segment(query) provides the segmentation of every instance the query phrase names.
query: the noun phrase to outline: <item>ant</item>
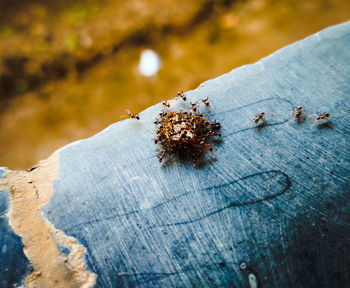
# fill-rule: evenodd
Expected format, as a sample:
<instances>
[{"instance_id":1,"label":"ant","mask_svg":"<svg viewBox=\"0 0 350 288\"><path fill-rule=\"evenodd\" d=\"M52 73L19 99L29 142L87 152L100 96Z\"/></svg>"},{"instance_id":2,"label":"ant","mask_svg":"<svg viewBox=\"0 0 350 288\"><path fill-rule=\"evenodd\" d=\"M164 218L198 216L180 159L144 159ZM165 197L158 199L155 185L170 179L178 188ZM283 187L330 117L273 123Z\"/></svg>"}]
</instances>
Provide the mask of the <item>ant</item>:
<instances>
[{"instance_id":1,"label":"ant","mask_svg":"<svg viewBox=\"0 0 350 288\"><path fill-rule=\"evenodd\" d=\"M191 103L192 109L195 113L197 109L197 103Z\"/></svg>"},{"instance_id":2,"label":"ant","mask_svg":"<svg viewBox=\"0 0 350 288\"><path fill-rule=\"evenodd\" d=\"M183 92L183 89L181 92L177 92L178 96L181 97L185 102L187 98L186 97Z\"/></svg>"},{"instance_id":3,"label":"ant","mask_svg":"<svg viewBox=\"0 0 350 288\"><path fill-rule=\"evenodd\" d=\"M321 120L326 119L331 116L331 114L327 112L323 112L325 113L322 113L316 116L315 120L317 121Z\"/></svg>"},{"instance_id":4,"label":"ant","mask_svg":"<svg viewBox=\"0 0 350 288\"><path fill-rule=\"evenodd\" d=\"M211 122L200 113L185 111L178 112L163 112L159 114L161 117L155 120L157 124L155 144L162 148L159 153L159 162L178 156L184 159L191 158L195 162L205 155L206 152L213 152L213 145L210 143L216 143L212 140L217 140L213 137L221 137L221 134L216 131L220 129L220 124L217 122ZM198 110L198 104L191 104Z\"/></svg>"},{"instance_id":5,"label":"ant","mask_svg":"<svg viewBox=\"0 0 350 288\"><path fill-rule=\"evenodd\" d=\"M304 113L303 106L294 106L294 118L297 119L298 123L299 123L303 122L304 118Z\"/></svg>"},{"instance_id":6,"label":"ant","mask_svg":"<svg viewBox=\"0 0 350 288\"><path fill-rule=\"evenodd\" d=\"M209 151L212 152L213 152L213 150L212 146L208 145L209 144L204 144L204 148Z\"/></svg>"},{"instance_id":7,"label":"ant","mask_svg":"<svg viewBox=\"0 0 350 288\"><path fill-rule=\"evenodd\" d=\"M221 134L213 131L211 131L207 134L211 136L216 136L221 137Z\"/></svg>"},{"instance_id":8,"label":"ant","mask_svg":"<svg viewBox=\"0 0 350 288\"><path fill-rule=\"evenodd\" d=\"M253 120L256 125L256 127L260 129L261 128L265 126L266 126L267 122L265 118L265 114L268 113L272 114L273 116L273 113L269 112L260 112L259 114L254 116L255 118L249 120Z\"/></svg>"},{"instance_id":9,"label":"ant","mask_svg":"<svg viewBox=\"0 0 350 288\"><path fill-rule=\"evenodd\" d=\"M295 109L294 117L299 119L301 116L303 112L302 109L303 109L302 106L296 106Z\"/></svg>"},{"instance_id":10,"label":"ant","mask_svg":"<svg viewBox=\"0 0 350 288\"><path fill-rule=\"evenodd\" d=\"M164 151L160 157L159 160L159 162L162 162L163 158L166 156L166 152Z\"/></svg>"},{"instance_id":11,"label":"ant","mask_svg":"<svg viewBox=\"0 0 350 288\"><path fill-rule=\"evenodd\" d=\"M170 108L170 104L166 101L164 101L162 102L163 106Z\"/></svg>"},{"instance_id":12,"label":"ant","mask_svg":"<svg viewBox=\"0 0 350 288\"><path fill-rule=\"evenodd\" d=\"M206 99L202 99L202 101L208 108L210 104L208 98L208 97L204 98Z\"/></svg>"},{"instance_id":13,"label":"ant","mask_svg":"<svg viewBox=\"0 0 350 288\"><path fill-rule=\"evenodd\" d=\"M203 142L205 141L201 141L200 144L201 145L203 145L204 149L209 150L207 151L213 152L213 147L210 145Z\"/></svg>"},{"instance_id":14,"label":"ant","mask_svg":"<svg viewBox=\"0 0 350 288\"><path fill-rule=\"evenodd\" d=\"M140 118L138 114L134 114L129 112L131 111L127 110L129 118L140 120Z\"/></svg>"},{"instance_id":15,"label":"ant","mask_svg":"<svg viewBox=\"0 0 350 288\"><path fill-rule=\"evenodd\" d=\"M322 119L323 120L329 120L325 122L318 125L319 130L320 129L327 128L331 128L332 124L330 120L327 119L331 116L331 114L327 112L323 112L323 113L316 115L315 121L313 125L311 127L315 125L316 123L320 123Z\"/></svg>"},{"instance_id":16,"label":"ant","mask_svg":"<svg viewBox=\"0 0 350 288\"><path fill-rule=\"evenodd\" d=\"M221 124L217 122L212 123L210 124L212 129L220 129L221 128Z\"/></svg>"},{"instance_id":17,"label":"ant","mask_svg":"<svg viewBox=\"0 0 350 288\"><path fill-rule=\"evenodd\" d=\"M261 112L257 115L255 115L255 119L253 119L256 125L257 124L259 124L257 123L261 120L263 122L265 121L264 114L265 116L265 112Z\"/></svg>"}]
</instances>

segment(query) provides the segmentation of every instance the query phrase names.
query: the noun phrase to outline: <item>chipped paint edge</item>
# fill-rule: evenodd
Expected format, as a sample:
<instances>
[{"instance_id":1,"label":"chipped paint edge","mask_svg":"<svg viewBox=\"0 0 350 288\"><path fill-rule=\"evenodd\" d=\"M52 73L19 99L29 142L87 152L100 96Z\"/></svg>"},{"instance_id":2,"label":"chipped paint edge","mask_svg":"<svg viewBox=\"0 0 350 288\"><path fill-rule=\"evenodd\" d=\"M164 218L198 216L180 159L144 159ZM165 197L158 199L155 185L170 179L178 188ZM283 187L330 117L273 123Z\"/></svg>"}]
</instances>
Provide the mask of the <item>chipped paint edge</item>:
<instances>
[{"instance_id":1,"label":"chipped paint edge","mask_svg":"<svg viewBox=\"0 0 350 288\"><path fill-rule=\"evenodd\" d=\"M33 271L27 274L24 281L24 287L79 287L86 288L93 287L96 281L97 275L88 270L84 258L87 252L86 248L73 237L65 235L63 232L55 228L44 216L41 210L51 197L53 193L53 183L58 179L59 173L59 159L58 150L47 159L42 161L30 171L12 171L2 167L4 173L0 181L0 185L9 188L10 199L8 216L10 225L13 230L22 240L25 254L33 268ZM67 248L71 251L68 255L64 255L59 251L58 246Z\"/></svg>"}]
</instances>

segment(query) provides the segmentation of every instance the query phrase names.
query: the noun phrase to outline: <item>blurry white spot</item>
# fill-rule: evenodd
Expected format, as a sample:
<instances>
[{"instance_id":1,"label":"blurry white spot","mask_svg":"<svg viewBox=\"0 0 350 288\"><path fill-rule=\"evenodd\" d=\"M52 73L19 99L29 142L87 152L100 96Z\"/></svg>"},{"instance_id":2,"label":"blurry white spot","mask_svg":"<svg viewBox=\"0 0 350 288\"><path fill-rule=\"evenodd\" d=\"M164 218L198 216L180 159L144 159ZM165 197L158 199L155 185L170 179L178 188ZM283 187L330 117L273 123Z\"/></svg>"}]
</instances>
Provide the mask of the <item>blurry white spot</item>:
<instances>
[{"instance_id":1,"label":"blurry white spot","mask_svg":"<svg viewBox=\"0 0 350 288\"><path fill-rule=\"evenodd\" d=\"M244 262L243 261L240 265L240 269L241 269L243 270L247 268L247 264Z\"/></svg>"},{"instance_id":2,"label":"blurry white spot","mask_svg":"<svg viewBox=\"0 0 350 288\"><path fill-rule=\"evenodd\" d=\"M156 54L153 50L147 49L141 53L139 65L139 71L143 76L150 77L156 75L159 70L161 66L161 62L159 57L157 53Z\"/></svg>"},{"instance_id":3,"label":"blurry white spot","mask_svg":"<svg viewBox=\"0 0 350 288\"><path fill-rule=\"evenodd\" d=\"M249 274L248 277L249 283L251 288L258 288L258 285L256 276L253 274Z\"/></svg>"},{"instance_id":4,"label":"blurry white spot","mask_svg":"<svg viewBox=\"0 0 350 288\"><path fill-rule=\"evenodd\" d=\"M80 38L80 44L84 47L88 48L92 46L93 42L93 41L89 35L86 31L85 31L81 33Z\"/></svg>"}]
</instances>

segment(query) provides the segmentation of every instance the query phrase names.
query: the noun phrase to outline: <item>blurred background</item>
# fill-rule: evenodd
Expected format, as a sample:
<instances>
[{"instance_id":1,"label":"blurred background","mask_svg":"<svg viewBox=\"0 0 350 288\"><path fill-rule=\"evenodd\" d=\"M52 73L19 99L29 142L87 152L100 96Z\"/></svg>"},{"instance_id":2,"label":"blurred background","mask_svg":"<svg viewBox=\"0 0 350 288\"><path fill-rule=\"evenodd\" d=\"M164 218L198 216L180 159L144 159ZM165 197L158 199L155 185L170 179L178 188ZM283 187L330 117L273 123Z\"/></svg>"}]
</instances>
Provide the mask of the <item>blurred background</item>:
<instances>
[{"instance_id":1,"label":"blurred background","mask_svg":"<svg viewBox=\"0 0 350 288\"><path fill-rule=\"evenodd\" d=\"M180 89L185 91L196 88L203 81L218 76L244 64L252 63L282 47L327 27L350 19L350 0L287 0L283 1L267 0L185 0L132 0L124 1L98 0L76 1L60 0L0 0L0 166L7 166L11 169L27 169L38 161L47 157L58 148L75 140L92 136L126 114L126 109L136 113L160 101L173 98Z\"/></svg>"}]
</instances>

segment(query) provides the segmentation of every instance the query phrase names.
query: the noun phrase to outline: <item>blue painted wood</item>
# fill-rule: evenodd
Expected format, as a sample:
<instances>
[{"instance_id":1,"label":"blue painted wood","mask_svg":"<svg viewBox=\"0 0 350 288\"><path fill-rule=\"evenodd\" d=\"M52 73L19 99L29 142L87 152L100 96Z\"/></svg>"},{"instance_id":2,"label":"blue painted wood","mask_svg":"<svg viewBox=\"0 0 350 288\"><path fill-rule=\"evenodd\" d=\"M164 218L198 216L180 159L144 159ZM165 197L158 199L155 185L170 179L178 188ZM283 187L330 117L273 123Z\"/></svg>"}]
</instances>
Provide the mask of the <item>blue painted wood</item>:
<instances>
[{"instance_id":1,"label":"blue painted wood","mask_svg":"<svg viewBox=\"0 0 350 288\"><path fill-rule=\"evenodd\" d=\"M216 147L212 160L200 169L189 163L175 162L165 166L158 162L153 139L155 135L154 119L164 108L160 103L140 113L141 121L131 119L113 124L108 129L93 137L66 147L59 152L59 179L54 184L54 195L44 209L45 216L59 229L76 238L88 249L87 258L88 267L98 275L95 287L254 287L255 283L261 287L350 287L350 191L349 186L350 164L350 101L350 22L325 30L279 51L255 64L241 67L215 79L203 83L199 89L186 93L188 101L176 100L171 110L187 109L190 103L209 96L211 107L208 111L201 107L208 116L221 122L223 143ZM305 123L297 124L291 116L294 105L303 105L307 113L331 112L331 122L320 126L314 125L314 117L307 115ZM269 125L258 131L249 119L259 111L272 112L266 116Z\"/></svg>"},{"instance_id":2,"label":"blue painted wood","mask_svg":"<svg viewBox=\"0 0 350 288\"><path fill-rule=\"evenodd\" d=\"M154 120L164 108L161 104L151 107L140 114L141 120L131 119L116 123L94 137L71 144L59 151L59 178L54 184L53 196L43 209L44 216L67 235L74 237L87 248L86 261L90 270L97 274L96 287L350 287L350 191L349 187L350 163L350 22L325 30L279 51L255 64L241 67L215 79L203 83L199 89L186 93L187 101L179 99L172 101L172 110L188 109L191 102L199 101L208 96L211 102L210 110L199 107L211 119L222 123L222 142L208 158L207 164L200 167L177 161L164 166L159 163L153 140L155 136ZM20 239L12 234L6 217L1 217L0 248L0 282L5 287L19 281L28 264L23 254ZM307 114L305 122L299 124L291 117L294 105L304 105ZM258 130L249 119L259 111L265 111L268 125ZM314 125L314 117L308 114L326 112L332 113L331 122ZM8 210L8 193L0 193L1 203L4 212ZM13 267L7 275L2 268ZM12 247L4 249L4 243Z\"/></svg>"},{"instance_id":3,"label":"blue painted wood","mask_svg":"<svg viewBox=\"0 0 350 288\"><path fill-rule=\"evenodd\" d=\"M23 244L19 236L16 235L12 229L9 224L9 220L7 215L9 207L9 193L8 189L0 189L0 287L13 287L21 285L23 281L25 276L31 269L29 262L25 255L23 251ZM4 170L0 168L0 180L4 174Z\"/></svg>"}]
</instances>

